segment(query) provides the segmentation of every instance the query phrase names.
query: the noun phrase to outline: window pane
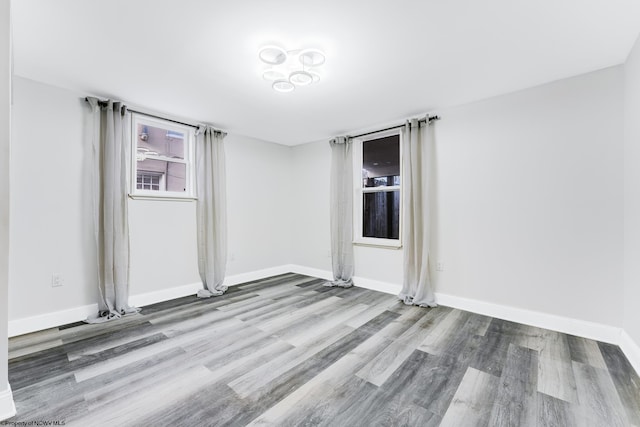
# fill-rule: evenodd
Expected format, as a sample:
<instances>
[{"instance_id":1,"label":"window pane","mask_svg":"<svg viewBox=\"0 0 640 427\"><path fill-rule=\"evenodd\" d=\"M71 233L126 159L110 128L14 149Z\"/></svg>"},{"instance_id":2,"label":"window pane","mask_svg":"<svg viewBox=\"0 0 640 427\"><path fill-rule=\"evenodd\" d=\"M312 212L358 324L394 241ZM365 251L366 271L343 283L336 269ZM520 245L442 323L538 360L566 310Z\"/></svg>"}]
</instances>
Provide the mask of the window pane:
<instances>
[{"instance_id":1,"label":"window pane","mask_svg":"<svg viewBox=\"0 0 640 427\"><path fill-rule=\"evenodd\" d=\"M167 171L166 190L174 192L186 192L186 165L182 163L167 162Z\"/></svg>"},{"instance_id":2,"label":"window pane","mask_svg":"<svg viewBox=\"0 0 640 427\"><path fill-rule=\"evenodd\" d=\"M400 191L382 191L384 192L363 193L363 237L383 238L392 239L399 239Z\"/></svg>"},{"instance_id":3,"label":"window pane","mask_svg":"<svg viewBox=\"0 0 640 427\"><path fill-rule=\"evenodd\" d=\"M372 187L400 185L400 154L399 135L393 135L388 137L366 141L362 143L363 159L362 168L363 187Z\"/></svg>"},{"instance_id":4,"label":"window pane","mask_svg":"<svg viewBox=\"0 0 640 427\"><path fill-rule=\"evenodd\" d=\"M184 159L185 155L184 142L185 135L181 132L142 124L137 124L137 147L139 152L144 152L150 155L158 155L180 159Z\"/></svg>"},{"instance_id":5,"label":"window pane","mask_svg":"<svg viewBox=\"0 0 640 427\"><path fill-rule=\"evenodd\" d=\"M186 192L186 164L152 159L144 159L146 160L137 162L137 189L149 190L179 192Z\"/></svg>"},{"instance_id":6,"label":"window pane","mask_svg":"<svg viewBox=\"0 0 640 427\"><path fill-rule=\"evenodd\" d=\"M160 182L162 175L155 172L138 172L137 177L137 189L150 190L159 190Z\"/></svg>"}]
</instances>

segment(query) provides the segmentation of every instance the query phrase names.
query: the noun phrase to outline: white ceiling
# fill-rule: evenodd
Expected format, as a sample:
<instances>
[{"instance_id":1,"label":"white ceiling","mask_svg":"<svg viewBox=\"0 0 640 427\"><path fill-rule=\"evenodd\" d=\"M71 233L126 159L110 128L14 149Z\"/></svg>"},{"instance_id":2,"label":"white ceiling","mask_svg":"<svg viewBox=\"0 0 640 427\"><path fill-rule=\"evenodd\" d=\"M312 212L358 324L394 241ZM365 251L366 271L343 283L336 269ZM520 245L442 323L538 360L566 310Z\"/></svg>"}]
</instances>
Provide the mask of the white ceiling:
<instances>
[{"instance_id":1,"label":"white ceiling","mask_svg":"<svg viewBox=\"0 0 640 427\"><path fill-rule=\"evenodd\" d=\"M139 106L216 125L228 131L288 145L325 139L335 135L385 125L416 115L623 63L640 31L640 0L320 0L313 2L282 0L171 0L12 0L15 75L95 95L120 99ZM327 58L321 83L286 95L274 92L262 78L257 52L264 44L278 44L288 49L315 47L325 51Z\"/></svg>"}]
</instances>

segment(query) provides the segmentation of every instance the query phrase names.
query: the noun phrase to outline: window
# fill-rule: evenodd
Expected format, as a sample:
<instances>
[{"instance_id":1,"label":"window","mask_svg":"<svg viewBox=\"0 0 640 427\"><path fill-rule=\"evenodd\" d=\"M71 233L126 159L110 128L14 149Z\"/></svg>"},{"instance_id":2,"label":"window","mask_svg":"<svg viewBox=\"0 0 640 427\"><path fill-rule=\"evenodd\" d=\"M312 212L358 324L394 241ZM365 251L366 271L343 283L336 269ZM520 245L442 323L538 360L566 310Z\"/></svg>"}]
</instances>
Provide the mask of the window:
<instances>
[{"instance_id":1,"label":"window","mask_svg":"<svg viewBox=\"0 0 640 427\"><path fill-rule=\"evenodd\" d=\"M354 141L354 178L355 186L354 213L354 242L379 246L400 247L402 198L401 181L402 172L401 151L401 135L400 130L394 130L374 134Z\"/></svg>"},{"instance_id":2,"label":"window","mask_svg":"<svg viewBox=\"0 0 640 427\"><path fill-rule=\"evenodd\" d=\"M164 187L164 175L159 173L154 173L142 171L138 171L137 176L137 182L136 189L148 190L152 190L159 191L162 185Z\"/></svg>"},{"instance_id":3,"label":"window","mask_svg":"<svg viewBox=\"0 0 640 427\"><path fill-rule=\"evenodd\" d=\"M167 198L193 198L193 143L195 136L195 129L191 127L137 113L132 113L132 147L134 151L132 173L132 196Z\"/></svg>"}]
</instances>

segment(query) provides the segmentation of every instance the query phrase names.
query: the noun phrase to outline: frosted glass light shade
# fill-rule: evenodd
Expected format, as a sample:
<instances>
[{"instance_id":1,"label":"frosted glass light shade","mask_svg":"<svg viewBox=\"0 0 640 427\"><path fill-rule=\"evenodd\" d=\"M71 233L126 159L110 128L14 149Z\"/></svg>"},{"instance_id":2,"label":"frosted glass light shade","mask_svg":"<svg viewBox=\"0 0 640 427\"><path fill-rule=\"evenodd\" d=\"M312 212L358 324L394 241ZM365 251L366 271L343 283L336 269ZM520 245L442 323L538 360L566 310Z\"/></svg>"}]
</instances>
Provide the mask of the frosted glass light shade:
<instances>
[{"instance_id":1,"label":"frosted glass light shade","mask_svg":"<svg viewBox=\"0 0 640 427\"><path fill-rule=\"evenodd\" d=\"M273 68L269 68L263 72L263 79L270 81L281 80L282 80L286 79L286 75L281 71Z\"/></svg>"},{"instance_id":2,"label":"frosted glass light shade","mask_svg":"<svg viewBox=\"0 0 640 427\"><path fill-rule=\"evenodd\" d=\"M259 50L259 57L261 61L267 64L272 65L279 65L284 63L287 59L287 52L283 49L277 46L266 46Z\"/></svg>"},{"instance_id":3,"label":"frosted glass light shade","mask_svg":"<svg viewBox=\"0 0 640 427\"><path fill-rule=\"evenodd\" d=\"M289 79L290 82L297 86L303 86L311 84L313 81L313 76L309 72L303 71L295 71L290 74Z\"/></svg>"},{"instance_id":4,"label":"frosted glass light shade","mask_svg":"<svg viewBox=\"0 0 640 427\"><path fill-rule=\"evenodd\" d=\"M295 88L294 84L287 80L277 80L273 82L272 86L275 91L284 93L293 91Z\"/></svg>"},{"instance_id":5,"label":"frosted glass light shade","mask_svg":"<svg viewBox=\"0 0 640 427\"><path fill-rule=\"evenodd\" d=\"M325 57L324 53L317 49L303 49L299 55L299 59L300 63L306 66L310 67L322 65L325 61Z\"/></svg>"},{"instance_id":6,"label":"frosted glass light shade","mask_svg":"<svg viewBox=\"0 0 640 427\"><path fill-rule=\"evenodd\" d=\"M321 79L319 74L313 71L308 71L308 72L312 77L312 83L318 83L320 80Z\"/></svg>"}]
</instances>

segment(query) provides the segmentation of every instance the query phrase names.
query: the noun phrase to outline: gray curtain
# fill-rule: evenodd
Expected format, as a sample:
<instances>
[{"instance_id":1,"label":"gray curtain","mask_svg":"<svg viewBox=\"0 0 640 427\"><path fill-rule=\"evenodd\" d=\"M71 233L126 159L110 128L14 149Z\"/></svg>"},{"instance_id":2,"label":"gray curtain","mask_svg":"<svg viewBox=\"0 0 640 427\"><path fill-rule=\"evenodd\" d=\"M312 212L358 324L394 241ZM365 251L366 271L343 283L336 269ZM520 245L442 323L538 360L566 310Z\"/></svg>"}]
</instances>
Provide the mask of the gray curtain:
<instances>
[{"instance_id":1,"label":"gray curtain","mask_svg":"<svg viewBox=\"0 0 640 427\"><path fill-rule=\"evenodd\" d=\"M402 183L403 193L403 287L399 296L406 304L433 307L437 306L431 282L429 261L430 225L430 183L433 143L433 126L429 125L428 116L426 122L421 124L416 118L407 122L404 128L403 141L403 166L404 170Z\"/></svg>"},{"instance_id":2,"label":"gray curtain","mask_svg":"<svg viewBox=\"0 0 640 427\"><path fill-rule=\"evenodd\" d=\"M334 280L325 284L325 286L351 287L353 283L352 278L354 269L352 236L353 218L353 178L352 145L351 139L346 137L338 137L330 140L331 153L330 200L330 224L332 265Z\"/></svg>"},{"instance_id":3,"label":"gray curtain","mask_svg":"<svg viewBox=\"0 0 640 427\"><path fill-rule=\"evenodd\" d=\"M124 315L137 313L139 309L128 306L129 288L129 235L127 205L130 151L129 142L129 114L124 104L108 100L104 102L90 96L87 100L91 108L91 115L93 160L93 212L98 271L99 301L99 313L86 319L90 323L100 323L120 317Z\"/></svg>"},{"instance_id":4,"label":"gray curtain","mask_svg":"<svg viewBox=\"0 0 640 427\"><path fill-rule=\"evenodd\" d=\"M221 295L227 290L227 286L223 285L225 276L227 256L226 187L225 154L223 141L226 134L216 130L209 126L201 126L196 133L196 173L197 221L198 267L203 286L203 290L198 291L197 296L203 298Z\"/></svg>"}]
</instances>

